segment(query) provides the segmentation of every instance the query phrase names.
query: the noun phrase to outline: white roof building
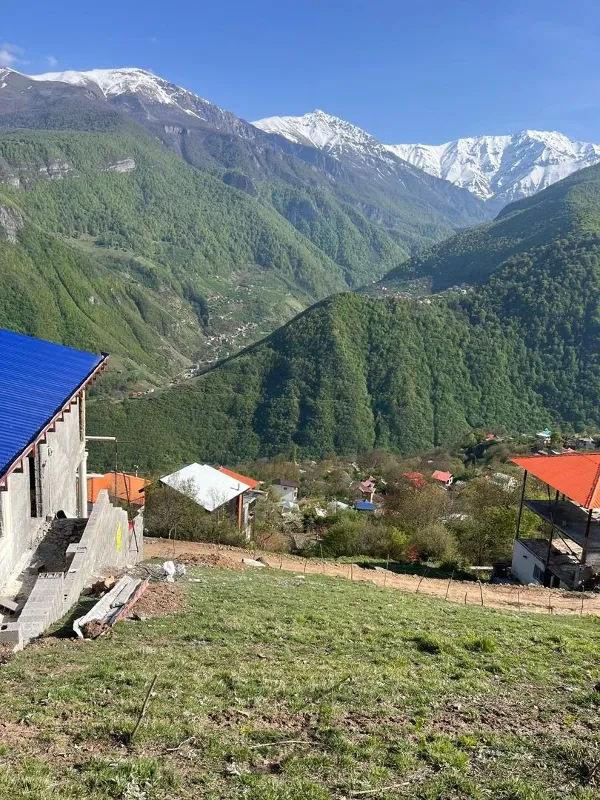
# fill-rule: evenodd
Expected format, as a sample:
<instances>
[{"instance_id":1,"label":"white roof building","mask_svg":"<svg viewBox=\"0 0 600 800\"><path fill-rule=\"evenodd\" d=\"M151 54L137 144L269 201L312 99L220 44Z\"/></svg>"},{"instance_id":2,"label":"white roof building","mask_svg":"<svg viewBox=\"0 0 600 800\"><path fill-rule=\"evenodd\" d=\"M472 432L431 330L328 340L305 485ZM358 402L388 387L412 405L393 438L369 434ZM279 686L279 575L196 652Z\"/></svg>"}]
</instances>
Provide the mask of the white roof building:
<instances>
[{"instance_id":1,"label":"white roof building","mask_svg":"<svg viewBox=\"0 0 600 800\"><path fill-rule=\"evenodd\" d=\"M192 499L207 511L212 512L251 488L247 485L206 464L193 463L171 474L161 478L160 482L184 494L189 494Z\"/></svg>"}]
</instances>

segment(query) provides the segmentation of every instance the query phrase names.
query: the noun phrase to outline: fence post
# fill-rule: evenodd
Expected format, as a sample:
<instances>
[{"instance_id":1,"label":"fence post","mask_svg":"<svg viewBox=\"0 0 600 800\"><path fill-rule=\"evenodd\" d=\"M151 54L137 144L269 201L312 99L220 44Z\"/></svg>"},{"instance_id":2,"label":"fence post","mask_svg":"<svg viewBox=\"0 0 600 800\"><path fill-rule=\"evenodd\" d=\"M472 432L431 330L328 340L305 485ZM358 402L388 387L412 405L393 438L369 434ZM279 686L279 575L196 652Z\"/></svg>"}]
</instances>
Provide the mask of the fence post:
<instances>
[{"instance_id":1,"label":"fence post","mask_svg":"<svg viewBox=\"0 0 600 800\"><path fill-rule=\"evenodd\" d=\"M454 571L453 571L449 580L448 583L446 590L445 597L444 599L447 600L448 598L449 590L453 577L453 575Z\"/></svg>"},{"instance_id":2,"label":"fence post","mask_svg":"<svg viewBox=\"0 0 600 800\"><path fill-rule=\"evenodd\" d=\"M482 585L481 580L478 581L479 584L481 601L481 605L484 606L484 603Z\"/></svg>"}]
</instances>

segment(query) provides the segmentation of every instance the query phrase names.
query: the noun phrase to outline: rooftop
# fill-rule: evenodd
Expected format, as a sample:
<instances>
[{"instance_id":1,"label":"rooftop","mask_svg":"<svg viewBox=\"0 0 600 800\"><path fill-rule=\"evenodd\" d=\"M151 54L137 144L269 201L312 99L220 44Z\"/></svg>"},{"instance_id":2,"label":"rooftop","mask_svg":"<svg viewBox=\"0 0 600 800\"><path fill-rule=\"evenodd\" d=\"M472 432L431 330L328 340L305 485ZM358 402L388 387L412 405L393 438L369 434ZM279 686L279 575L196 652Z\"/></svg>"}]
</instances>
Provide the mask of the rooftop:
<instances>
[{"instance_id":1,"label":"rooftop","mask_svg":"<svg viewBox=\"0 0 600 800\"><path fill-rule=\"evenodd\" d=\"M184 494L189 492L190 496L195 502L206 510L211 512L248 490L250 486L206 464L193 463L175 472L160 479L161 483L165 484Z\"/></svg>"},{"instance_id":2,"label":"rooftop","mask_svg":"<svg viewBox=\"0 0 600 800\"><path fill-rule=\"evenodd\" d=\"M245 484L251 489L256 489L260 485L260 481L254 479L240 474L222 466L218 468L221 473L227 475L235 480Z\"/></svg>"},{"instance_id":3,"label":"rooftop","mask_svg":"<svg viewBox=\"0 0 600 800\"><path fill-rule=\"evenodd\" d=\"M116 473L116 492L115 489L115 471L100 475L88 475L88 501L95 503L101 490L105 489L108 490L109 494L134 505L143 505L145 501L144 489L150 483L147 479L132 475L120 472Z\"/></svg>"},{"instance_id":4,"label":"rooftop","mask_svg":"<svg viewBox=\"0 0 600 800\"><path fill-rule=\"evenodd\" d=\"M0 329L0 480L8 473L15 463L44 432L77 392L87 384L106 357L88 353L9 331Z\"/></svg>"},{"instance_id":5,"label":"rooftop","mask_svg":"<svg viewBox=\"0 0 600 800\"><path fill-rule=\"evenodd\" d=\"M600 453L582 453L574 452L555 455L536 455L512 458L511 461L521 467L529 473L578 504L588 509L600 509Z\"/></svg>"},{"instance_id":6,"label":"rooftop","mask_svg":"<svg viewBox=\"0 0 600 800\"><path fill-rule=\"evenodd\" d=\"M444 482L450 481L453 477L452 473L446 471L436 470L432 474L432 478Z\"/></svg>"},{"instance_id":7,"label":"rooftop","mask_svg":"<svg viewBox=\"0 0 600 800\"><path fill-rule=\"evenodd\" d=\"M274 482L274 485L277 485L290 488L298 488L299 486L298 481L289 479L279 479Z\"/></svg>"}]
</instances>

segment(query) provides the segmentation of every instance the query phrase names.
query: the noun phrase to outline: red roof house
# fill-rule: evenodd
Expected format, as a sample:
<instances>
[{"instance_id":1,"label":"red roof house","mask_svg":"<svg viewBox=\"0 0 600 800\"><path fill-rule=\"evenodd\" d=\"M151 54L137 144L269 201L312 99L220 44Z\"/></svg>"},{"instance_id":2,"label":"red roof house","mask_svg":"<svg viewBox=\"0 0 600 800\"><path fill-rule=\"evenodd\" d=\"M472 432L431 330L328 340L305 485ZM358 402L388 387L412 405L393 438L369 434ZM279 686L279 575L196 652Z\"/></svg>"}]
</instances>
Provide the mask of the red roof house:
<instances>
[{"instance_id":1,"label":"red roof house","mask_svg":"<svg viewBox=\"0 0 600 800\"><path fill-rule=\"evenodd\" d=\"M446 486L450 486L453 481L453 477L452 473L445 471L435 470L432 475L433 479L438 481Z\"/></svg>"}]
</instances>

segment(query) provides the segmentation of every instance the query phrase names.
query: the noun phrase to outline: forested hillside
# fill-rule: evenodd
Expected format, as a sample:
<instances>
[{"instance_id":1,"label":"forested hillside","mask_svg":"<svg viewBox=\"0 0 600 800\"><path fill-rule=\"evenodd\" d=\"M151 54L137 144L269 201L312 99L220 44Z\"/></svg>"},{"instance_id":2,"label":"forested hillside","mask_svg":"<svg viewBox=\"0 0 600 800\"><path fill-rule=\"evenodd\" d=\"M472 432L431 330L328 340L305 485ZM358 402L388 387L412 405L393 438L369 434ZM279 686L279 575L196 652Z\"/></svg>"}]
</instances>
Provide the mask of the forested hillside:
<instances>
[{"instance_id":1,"label":"forested hillside","mask_svg":"<svg viewBox=\"0 0 600 800\"><path fill-rule=\"evenodd\" d=\"M600 236L593 229L599 196L595 170L586 171L590 181L568 178L566 194L560 184L546 191L557 191L556 219L543 217L537 204L506 214L525 231L536 226L558 236L506 258L479 287L466 294L457 292L417 299L373 299L360 295L341 295L315 306L264 341L179 390L167 391L149 400L90 405L90 418L95 432L110 430L132 441L131 459L148 469L160 469L186 460L233 461L293 452L321 458L331 452L351 454L376 446L408 453L454 442L471 427L530 432L539 425L567 421L578 429L600 424Z\"/></svg>"},{"instance_id":2,"label":"forested hillside","mask_svg":"<svg viewBox=\"0 0 600 800\"><path fill-rule=\"evenodd\" d=\"M593 166L575 173L534 196L507 206L493 222L468 229L443 242L429 248L384 276L377 288L392 291L399 285L403 286L407 280L425 277L431 279L433 292L460 284L476 284L482 282L511 256L545 245L573 233L600 232L600 166Z\"/></svg>"},{"instance_id":3,"label":"forested hillside","mask_svg":"<svg viewBox=\"0 0 600 800\"><path fill-rule=\"evenodd\" d=\"M123 130L108 133L19 131L0 134L0 171L5 184L0 186L0 325L87 349L111 351L127 367L121 382L131 384L135 378L158 379L195 359L234 352L245 340L235 336L241 328L251 341L268 333L314 301L367 280L374 270L400 262L407 252L351 208L346 215L334 199L305 194L296 203L297 230L271 206L212 175L198 171L153 143L145 132L135 136Z\"/></svg>"}]
</instances>

